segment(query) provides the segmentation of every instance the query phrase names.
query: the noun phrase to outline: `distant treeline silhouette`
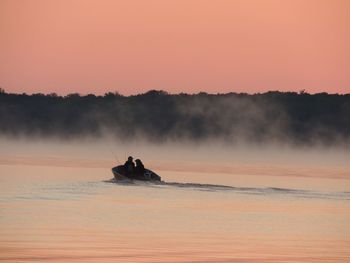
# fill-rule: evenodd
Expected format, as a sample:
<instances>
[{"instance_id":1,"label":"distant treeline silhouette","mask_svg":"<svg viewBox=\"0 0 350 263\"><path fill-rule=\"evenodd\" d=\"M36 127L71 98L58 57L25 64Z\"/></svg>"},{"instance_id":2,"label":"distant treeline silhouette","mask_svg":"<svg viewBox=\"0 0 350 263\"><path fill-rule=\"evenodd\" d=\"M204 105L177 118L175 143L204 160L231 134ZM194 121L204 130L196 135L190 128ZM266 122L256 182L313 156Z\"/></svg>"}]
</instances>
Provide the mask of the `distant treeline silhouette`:
<instances>
[{"instance_id":1,"label":"distant treeline silhouette","mask_svg":"<svg viewBox=\"0 0 350 263\"><path fill-rule=\"evenodd\" d=\"M106 134L111 135L123 140L142 138L152 141L161 142L168 140L189 140L200 141L208 139L223 140L230 142L244 141L258 143L274 141L281 142L303 144L321 143L330 144L348 141L350 137L350 94L343 95L322 93L315 94L288 92L271 92L251 95L243 93L212 94L202 93L191 95L182 93L173 95L162 91L153 90L143 94L128 96L123 96L117 93L107 93L103 96L71 94L64 96L37 94L30 95L22 94L9 94L1 90L0 95L0 133L9 136L52 136L64 138L78 138L84 136L102 136Z\"/></svg>"}]
</instances>

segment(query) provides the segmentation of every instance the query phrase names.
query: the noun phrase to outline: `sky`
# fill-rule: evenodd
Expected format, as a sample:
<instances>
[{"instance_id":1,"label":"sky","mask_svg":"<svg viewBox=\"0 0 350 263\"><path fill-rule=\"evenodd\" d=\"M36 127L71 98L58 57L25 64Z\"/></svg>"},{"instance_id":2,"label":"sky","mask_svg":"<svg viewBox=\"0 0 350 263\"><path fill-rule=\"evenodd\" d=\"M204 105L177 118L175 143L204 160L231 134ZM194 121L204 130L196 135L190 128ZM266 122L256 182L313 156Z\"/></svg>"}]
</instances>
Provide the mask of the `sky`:
<instances>
[{"instance_id":1,"label":"sky","mask_svg":"<svg viewBox=\"0 0 350 263\"><path fill-rule=\"evenodd\" d=\"M196 93L202 91L210 93L241 92L254 93L272 90L341 93L350 93L350 0L211 0L78 0L0 0L0 86L8 92L21 93L52 93L65 94L77 92L83 94L93 93L102 94L108 91L116 91L125 95L143 93L152 89L165 90L171 93Z\"/></svg>"}]
</instances>

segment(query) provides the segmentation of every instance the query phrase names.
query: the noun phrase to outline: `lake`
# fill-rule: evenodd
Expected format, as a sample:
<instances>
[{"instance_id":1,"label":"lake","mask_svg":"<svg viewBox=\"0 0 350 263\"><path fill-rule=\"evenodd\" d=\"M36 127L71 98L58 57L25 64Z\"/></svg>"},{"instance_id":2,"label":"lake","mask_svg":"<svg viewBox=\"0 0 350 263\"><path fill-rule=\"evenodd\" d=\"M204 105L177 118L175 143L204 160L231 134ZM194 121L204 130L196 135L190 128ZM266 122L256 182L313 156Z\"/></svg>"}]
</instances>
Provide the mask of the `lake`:
<instances>
[{"instance_id":1,"label":"lake","mask_svg":"<svg viewBox=\"0 0 350 263\"><path fill-rule=\"evenodd\" d=\"M0 261L7 262L350 262L350 169L345 152L328 152L310 151L292 155L286 150L266 152L263 148L255 152L241 148L234 152L217 147L205 146L201 147L159 146L136 147L135 145L121 153L121 148L112 146L111 151L102 143L82 144L78 143L16 142L3 140L0 152ZM134 154L136 158L143 157L145 165L162 176L163 182L156 184L144 182L114 182L110 168L124 160L127 154Z\"/></svg>"}]
</instances>

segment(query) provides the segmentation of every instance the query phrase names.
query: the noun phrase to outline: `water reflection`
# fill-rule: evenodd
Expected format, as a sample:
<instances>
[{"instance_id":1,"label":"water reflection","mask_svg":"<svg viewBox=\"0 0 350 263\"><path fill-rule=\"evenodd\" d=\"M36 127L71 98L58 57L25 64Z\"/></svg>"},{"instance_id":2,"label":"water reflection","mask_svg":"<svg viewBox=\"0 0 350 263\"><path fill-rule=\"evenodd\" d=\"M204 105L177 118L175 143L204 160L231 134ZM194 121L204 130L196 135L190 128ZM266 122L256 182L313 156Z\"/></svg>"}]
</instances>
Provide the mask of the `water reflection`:
<instances>
[{"instance_id":1,"label":"water reflection","mask_svg":"<svg viewBox=\"0 0 350 263\"><path fill-rule=\"evenodd\" d=\"M172 182L149 183L133 181L118 182L104 179L111 176L109 167L101 168L34 166L23 166L17 165L0 166L0 261L9 262L225 262L350 262L350 256L350 191L330 191L309 182L320 182L319 178L312 180L303 177L299 178L298 184L293 184L293 178L285 177L277 184L268 177L263 177L264 184L254 185L248 181L239 181L240 176L232 177L225 175L212 174L211 178L182 171L180 175L170 171L162 173L166 179L171 178ZM346 180L334 179L330 175L327 180L337 186L333 189L347 189ZM303 183L308 187L294 187ZM220 183L203 183L212 180Z\"/></svg>"}]
</instances>

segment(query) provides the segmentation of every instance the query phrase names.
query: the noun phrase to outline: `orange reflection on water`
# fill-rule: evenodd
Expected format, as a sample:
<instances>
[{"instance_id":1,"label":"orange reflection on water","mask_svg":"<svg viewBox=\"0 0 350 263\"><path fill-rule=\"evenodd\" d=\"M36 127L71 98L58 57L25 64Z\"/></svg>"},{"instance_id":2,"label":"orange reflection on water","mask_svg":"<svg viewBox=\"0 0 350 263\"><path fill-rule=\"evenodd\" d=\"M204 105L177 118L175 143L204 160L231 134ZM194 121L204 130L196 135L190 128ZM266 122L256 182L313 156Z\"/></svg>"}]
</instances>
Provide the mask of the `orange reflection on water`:
<instances>
[{"instance_id":1,"label":"orange reflection on water","mask_svg":"<svg viewBox=\"0 0 350 263\"><path fill-rule=\"evenodd\" d=\"M343 192L349 188L349 178L332 178L332 169L323 169L323 176L285 176L285 170L308 174L307 170L291 167L277 168L265 169L263 174L255 174L259 166L230 166L234 170L242 173L213 173L214 165L209 163L203 166L208 167L205 174L194 165L183 164L182 168L174 172L169 165L159 166L159 170L164 180L177 182L216 183L219 187L167 184L155 186L144 184L116 184L103 181L112 177L109 167L103 161L91 163L81 160L67 163L63 160L54 164L55 158L36 160L23 164L18 159L6 160L0 166L0 261L9 262L283 262L350 262L350 209L349 192ZM220 184L231 187L221 189ZM293 192L293 188L304 190Z\"/></svg>"}]
</instances>

